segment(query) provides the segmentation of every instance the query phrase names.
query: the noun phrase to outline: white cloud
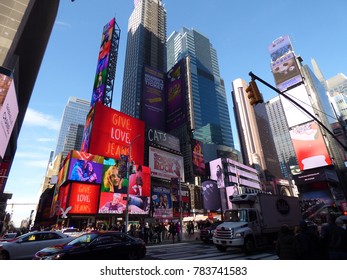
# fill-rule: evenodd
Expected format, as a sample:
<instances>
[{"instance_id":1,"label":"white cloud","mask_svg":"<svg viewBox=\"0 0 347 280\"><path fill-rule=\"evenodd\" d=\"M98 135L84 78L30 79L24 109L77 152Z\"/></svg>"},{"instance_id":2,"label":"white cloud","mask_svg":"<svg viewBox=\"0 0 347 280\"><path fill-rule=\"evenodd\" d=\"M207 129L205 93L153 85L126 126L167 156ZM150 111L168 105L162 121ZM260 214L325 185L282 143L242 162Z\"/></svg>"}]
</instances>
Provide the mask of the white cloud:
<instances>
[{"instance_id":1,"label":"white cloud","mask_svg":"<svg viewBox=\"0 0 347 280\"><path fill-rule=\"evenodd\" d=\"M55 25L60 26L69 27L70 29L71 25L70 23L69 25L69 23L57 20L55 21Z\"/></svg>"},{"instance_id":2,"label":"white cloud","mask_svg":"<svg viewBox=\"0 0 347 280\"><path fill-rule=\"evenodd\" d=\"M26 114L24 120L24 124L25 124L29 126L43 127L52 130L59 130L60 126L60 121L54 118L53 116L42 113L30 108L27 108Z\"/></svg>"}]
</instances>

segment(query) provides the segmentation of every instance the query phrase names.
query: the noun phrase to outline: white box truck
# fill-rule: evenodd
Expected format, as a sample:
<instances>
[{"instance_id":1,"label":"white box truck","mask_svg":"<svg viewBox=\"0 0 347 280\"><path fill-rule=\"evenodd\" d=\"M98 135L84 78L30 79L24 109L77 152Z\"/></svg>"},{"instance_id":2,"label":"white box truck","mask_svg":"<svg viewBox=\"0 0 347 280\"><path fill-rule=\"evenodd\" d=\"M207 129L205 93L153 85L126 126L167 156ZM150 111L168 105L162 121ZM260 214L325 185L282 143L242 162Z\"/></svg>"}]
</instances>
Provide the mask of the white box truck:
<instances>
[{"instance_id":1,"label":"white box truck","mask_svg":"<svg viewBox=\"0 0 347 280\"><path fill-rule=\"evenodd\" d=\"M252 193L233 196L228 197L232 204L232 209L225 211L223 220L224 222L217 227L214 233L213 242L219 251L226 251L228 247L238 247L243 249L246 253L250 253L257 248L265 245L274 244L281 226L285 224L292 228L299 225L302 218L298 197L281 196L263 193Z\"/></svg>"}]
</instances>

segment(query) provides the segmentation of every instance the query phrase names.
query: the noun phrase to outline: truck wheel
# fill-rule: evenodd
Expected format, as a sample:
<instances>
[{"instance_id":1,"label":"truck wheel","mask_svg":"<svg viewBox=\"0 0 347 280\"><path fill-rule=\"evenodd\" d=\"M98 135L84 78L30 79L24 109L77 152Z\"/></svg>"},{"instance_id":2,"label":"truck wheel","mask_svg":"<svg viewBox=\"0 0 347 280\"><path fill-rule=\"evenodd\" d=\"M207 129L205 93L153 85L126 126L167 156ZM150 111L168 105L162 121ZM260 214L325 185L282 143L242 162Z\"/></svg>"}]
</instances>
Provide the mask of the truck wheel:
<instances>
[{"instance_id":1,"label":"truck wheel","mask_svg":"<svg viewBox=\"0 0 347 280\"><path fill-rule=\"evenodd\" d=\"M216 245L216 248L221 252L225 252L227 249L227 247L219 245Z\"/></svg>"},{"instance_id":2,"label":"truck wheel","mask_svg":"<svg viewBox=\"0 0 347 280\"><path fill-rule=\"evenodd\" d=\"M252 237L246 237L244 245L244 250L246 254L251 254L255 249L255 245L254 241Z\"/></svg>"}]
</instances>

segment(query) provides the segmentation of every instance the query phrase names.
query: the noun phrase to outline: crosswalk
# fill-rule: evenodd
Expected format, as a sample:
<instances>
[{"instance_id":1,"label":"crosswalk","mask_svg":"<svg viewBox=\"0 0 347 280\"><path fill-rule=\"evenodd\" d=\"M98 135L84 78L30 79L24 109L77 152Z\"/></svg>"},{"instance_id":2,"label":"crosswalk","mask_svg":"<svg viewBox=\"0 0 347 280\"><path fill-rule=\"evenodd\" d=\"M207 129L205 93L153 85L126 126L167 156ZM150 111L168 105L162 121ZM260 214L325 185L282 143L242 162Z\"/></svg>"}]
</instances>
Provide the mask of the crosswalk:
<instances>
[{"instance_id":1,"label":"crosswalk","mask_svg":"<svg viewBox=\"0 0 347 280\"><path fill-rule=\"evenodd\" d=\"M160 245L156 245L147 247L147 254L146 259L174 260L275 260L279 257L271 250L266 250L258 251L250 255L247 255L240 250L236 249L230 248L225 252L218 251L216 247L212 244L206 244L198 242L189 242L185 243L179 243Z\"/></svg>"}]
</instances>

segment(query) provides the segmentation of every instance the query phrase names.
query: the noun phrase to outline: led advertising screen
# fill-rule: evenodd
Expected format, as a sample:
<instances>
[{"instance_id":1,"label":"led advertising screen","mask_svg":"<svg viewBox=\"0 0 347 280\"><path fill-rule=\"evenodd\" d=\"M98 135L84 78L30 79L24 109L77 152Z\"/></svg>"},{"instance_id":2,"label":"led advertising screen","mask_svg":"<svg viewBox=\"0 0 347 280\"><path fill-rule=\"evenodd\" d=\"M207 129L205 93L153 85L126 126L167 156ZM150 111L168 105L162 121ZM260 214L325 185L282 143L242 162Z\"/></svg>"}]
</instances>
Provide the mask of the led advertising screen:
<instances>
[{"instance_id":1,"label":"led advertising screen","mask_svg":"<svg viewBox=\"0 0 347 280\"><path fill-rule=\"evenodd\" d=\"M132 174L130 174L129 183L130 188L129 191L130 194L140 196L144 196L149 197L151 194L151 185L150 168L146 166L138 165L134 165Z\"/></svg>"},{"instance_id":2,"label":"led advertising screen","mask_svg":"<svg viewBox=\"0 0 347 280\"><path fill-rule=\"evenodd\" d=\"M180 217L180 198L182 201L182 216L186 217L190 215L190 211L189 204L190 200L189 195L189 189L186 187L181 185L181 188L179 187L179 183L177 178L172 178L171 181L171 197L173 208L173 218L177 218Z\"/></svg>"},{"instance_id":3,"label":"led advertising screen","mask_svg":"<svg viewBox=\"0 0 347 280\"><path fill-rule=\"evenodd\" d=\"M93 125L94 115L95 111L95 107L92 107L89 112L87 116L83 134L81 149L82 152L88 152L89 150L90 140L91 132Z\"/></svg>"},{"instance_id":4,"label":"led advertising screen","mask_svg":"<svg viewBox=\"0 0 347 280\"><path fill-rule=\"evenodd\" d=\"M109 23L104 26L102 36L100 49L98 59L96 74L94 82L91 103L91 108L96 102L102 103L103 101L106 87L106 83L107 73L108 67L109 57L111 46L115 23L114 17Z\"/></svg>"},{"instance_id":5,"label":"led advertising screen","mask_svg":"<svg viewBox=\"0 0 347 280\"><path fill-rule=\"evenodd\" d=\"M166 129L165 117L165 113L164 86L164 73L152 67L144 66L144 71L143 92L142 96L143 100L142 111L142 120L144 120L147 126L150 127L162 130Z\"/></svg>"},{"instance_id":6,"label":"led advertising screen","mask_svg":"<svg viewBox=\"0 0 347 280\"><path fill-rule=\"evenodd\" d=\"M204 209L214 211L220 210L221 208L220 190L219 189L216 182L214 181L209 180L207 181L202 182L202 192Z\"/></svg>"},{"instance_id":7,"label":"led advertising screen","mask_svg":"<svg viewBox=\"0 0 347 280\"><path fill-rule=\"evenodd\" d=\"M98 212L104 214L121 214L126 211L127 195L128 194L104 192L100 192L100 200ZM134 195L130 195L129 198L128 214L148 214L150 207L150 197L138 196Z\"/></svg>"},{"instance_id":8,"label":"led advertising screen","mask_svg":"<svg viewBox=\"0 0 347 280\"><path fill-rule=\"evenodd\" d=\"M225 178L221 158L220 158L210 162L210 179L215 180L216 180L218 188L225 188Z\"/></svg>"},{"instance_id":9,"label":"led advertising screen","mask_svg":"<svg viewBox=\"0 0 347 280\"><path fill-rule=\"evenodd\" d=\"M71 185L71 189L69 202L69 206L71 206L71 210L69 210L69 214L96 214L97 210L100 187L99 185L79 183L80 182L73 182Z\"/></svg>"},{"instance_id":10,"label":"led advertising screen","mask_svg":"<svg viewBox=\"0 0 347 280\"><path fill-rule=\"evenodd\" d=\"M145 123L142 121L115 110L100 103L96 103L95 106L94 122L91 131L90 143L89 148L89 153L103 156L106 158L110 158L119 159L121 155L129 155L131 151L130 161L134 161L137 164L144 164L144 145Z\"/></svg>"},{"instance_id":11,"label":"led advertising screen","mask_svg":"<svg viewBox=\"0 0 347 280\"><path fill-rule=\"evenodd\" d=\"M194 175L198 176L202 176L205 175L205 165L203 153L203 143L195 139L193 139L192 143L192 147L193 155L192 153L193 169Z\"/></svg>"},{"instance_id":12,"label":"led advertising screen","mask_svg":"<svg viewBox=\"0 0 347 280\"><path fill-rule=\"evenodd\" d=\"M178 155L167 152L153 147L149 147L149 166L151 170L151 176L158 178L169 180L172 178L181 178L181 181L184 181L184 172L183 157Z\"/></svg>"},{"instance_id":13,"label":"led advertising screen","mask_svg":"<svg viewBox=\"0 0 347 280\"><path fill-rule=\"evenodd\" d=\"M302 82L302 78L300 70L293 52L291 52L271 63L271 67L272 71L277 87L280 91L284 91L288 88Z\"/></svg>"},{"instance_id":14,"label":"led advertising screen","mask_svg":"<svg viewBox=\"0 0 347 280\"><path fill-rule=\"evenodd\" d=\"M152 199L154 206L153 217L156 218L163 219L168 218L172 218L173 216L173 209L171 197L171 193L170 189L162 186L155 185L154 187L153 185L152 195Z\"/></svg>"},{"instance_id":15,"label":"led advertising screen","mask_svg":"<svg viewBox=\"0 0 347 280\"><path fill-rule=\"evenodd\" d=\"M304 170L330 165L333 163L330 157L326 146L321 132L317 123L313 122L308 122L310 123L303 124L290 129L290 134L298 161L300 170Z\"/></svg>"},{"instance_id":16,"label":"led advertising screen","mask_svg":"<svg viewBox=\"0 0 347 280\"><path fill-rule=\"evenodd\" d=\"M112 192L123 193L123 194L127 193L128 186L128 182L127 165L128 157L123 155L122 154L120 160L112 159L105 159L103 169L103 176L101 188L101 192Z\"/></svg>"},{"instance_id":17,"label":"led advertising screen","mask_svg":"<svg viewBox=\"0 0 347 280\"><path fill-rule=\"evenodd\" d=\"M92 183L101 184L102 179L103 161L103 157L79 151L71 151L72 155L70 161L70 165L67 179L69 180L76 181Z\"/></svg>"},{"instance_id":18,"label":"led advertising screen","mask_svg":"<svg viewBox=\"0 0 347 280\"><path fill-rule=\"evenodd\" d=\"M288 35L284 35L284 36L278 38L271 43L268 48L269 51L271 56L271 61L275 61L281 57L293 51L293 48Z\"/></svg>"},{"instance_id":19,"label":"led advertising screen","mask_svg":"<svg viewBox=\"0 0 347 280\"><path fill-rule=\"evenodd\" d=\"M186 92L187 83L186 85L186 60L182 59L168 72L166 81L168 98L167 103L167 131L172 130L187 122L186 97L187 93Z\"/></svg>"},{"instance_id":20,"label":"led advertising screen","mask_svg":"<svg viewBox=\"0 0 347 280\"><path fill-rule=\"evenodd\" d=\"M294 104L288 99L281 95L280 97L281 101L285 114L288 125L288 127L292 127L300 124L308 122L314 119ZM294 100L304 108L310 113L314 115L313 107L312 106L305 85L300 85L296 87L289 90L284 93Z\"/></svg>"},{"instance_id":21,"label":"led advertising screen","mask_svg":"<svg viewBox=\"0 0 347 280\"><path fill-rule=\"evenodd\" d=\"M13 80L9 76L5 75L0 72L0 117L1 115L0 122L0 157L3 158L5 154L9 140L19 112L16 93L14 84Z\"/></svg>"}]
</instances>

